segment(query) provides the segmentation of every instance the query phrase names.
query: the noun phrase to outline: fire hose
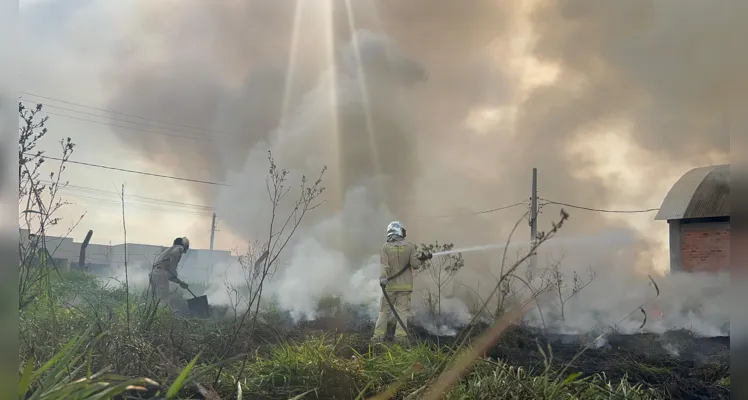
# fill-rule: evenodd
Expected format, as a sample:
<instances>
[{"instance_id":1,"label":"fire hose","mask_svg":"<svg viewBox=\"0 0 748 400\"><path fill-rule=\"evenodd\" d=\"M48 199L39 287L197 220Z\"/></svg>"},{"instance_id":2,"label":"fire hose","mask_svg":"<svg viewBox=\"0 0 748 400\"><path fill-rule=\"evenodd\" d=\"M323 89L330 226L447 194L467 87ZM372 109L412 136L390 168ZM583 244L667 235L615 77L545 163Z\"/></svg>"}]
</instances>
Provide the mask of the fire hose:
<instances>
[{"instance_id":1,"label":"fire hose","mask_svg":"<svg viewBox=\"0 0 748 400\"><path fill-rule=\"evenodd\" d=\"M392 301L388 295L386 289L386 285L380 285L383 295L397 321L404 331L409 338L411 338L410 334L408 331L406 326L398 314ZM408 268L406 267L403 271L404 271Z\"/></svg>"}]
</instances>

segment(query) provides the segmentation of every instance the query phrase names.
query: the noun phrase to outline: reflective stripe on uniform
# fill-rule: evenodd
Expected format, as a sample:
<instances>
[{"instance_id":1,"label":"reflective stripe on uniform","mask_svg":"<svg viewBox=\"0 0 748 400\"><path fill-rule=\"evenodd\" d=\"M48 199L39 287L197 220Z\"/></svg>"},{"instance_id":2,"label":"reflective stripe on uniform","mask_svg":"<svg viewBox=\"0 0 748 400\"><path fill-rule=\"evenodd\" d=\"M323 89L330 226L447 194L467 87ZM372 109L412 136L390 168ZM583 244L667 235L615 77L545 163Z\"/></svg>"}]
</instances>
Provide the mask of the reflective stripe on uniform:
<instances>
[{"instance_id":1,"label":"reflective stripe on uniform","mask_svg":"<svg viewBox=\"0 0 748 400\"><path fill-rule=\"evenodd\" d=\"M404 246L400 246L387 243L386 242L384 246L390 249L397 251L398 253L402 253L405 251L405 247Z\"/></svg>"},{"instance_id":2,"label":"reflective stripe on uniform","mask_svg":"<svg viewBox=\"0 0 748 400\"><path fill-rule=\"evenodd\" d=\"M413 291L413 285L411 284L387 284L386 288L387 292L400 291Z\"/></svg>"}]
</instances>

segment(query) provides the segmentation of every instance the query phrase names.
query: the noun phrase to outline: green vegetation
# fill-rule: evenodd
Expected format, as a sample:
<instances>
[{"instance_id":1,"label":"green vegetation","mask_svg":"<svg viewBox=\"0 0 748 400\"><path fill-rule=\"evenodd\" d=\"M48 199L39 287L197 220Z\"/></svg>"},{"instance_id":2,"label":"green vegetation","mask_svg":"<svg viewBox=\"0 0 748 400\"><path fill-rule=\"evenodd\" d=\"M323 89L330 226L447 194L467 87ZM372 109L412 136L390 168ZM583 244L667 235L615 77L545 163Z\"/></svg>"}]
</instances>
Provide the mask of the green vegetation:
<instances>
[{"instance_id":1,"label":"green vegetation","mask_svg":"<svg viewBox=\"0 0 748 400\"><path fill-rule=\"evenodd\" d=\"M92 277L76 271L50 275L51 290L46 293L49 298L31 303L21 314L20 396L27 390L37 398L58 399L109 398L130 388L146 388L159 382L162 394L187 398L203 393L202 397L235 398L238 394L247 399L288 399L300 395L304 398L343 399L365 398L387 390L395 385L399 398L426 393L428 385L443 369L451 354L426 341L407 348L397 346L369 346L365 336L356 334L336 335L299 327L286 331L264 324L251 336L246 329L239 336L239 348L251 350L246 365L242 369L243 353L221 360L221 354L231 334L235 319L211 320L188 320L176 318L163 311L149 312L144 297L131 295L131 322L127 327L125 295L121 287L103 287ZM585 378L577 375L555 376L551 369L534 373L493 360L478 360L446 397L450 399L477 398L633 398L657 398L657 392L626 382L608 382L602 374ZM216 382L216 372L224 365L221 378Z\"/></svg>"}]
</instances>

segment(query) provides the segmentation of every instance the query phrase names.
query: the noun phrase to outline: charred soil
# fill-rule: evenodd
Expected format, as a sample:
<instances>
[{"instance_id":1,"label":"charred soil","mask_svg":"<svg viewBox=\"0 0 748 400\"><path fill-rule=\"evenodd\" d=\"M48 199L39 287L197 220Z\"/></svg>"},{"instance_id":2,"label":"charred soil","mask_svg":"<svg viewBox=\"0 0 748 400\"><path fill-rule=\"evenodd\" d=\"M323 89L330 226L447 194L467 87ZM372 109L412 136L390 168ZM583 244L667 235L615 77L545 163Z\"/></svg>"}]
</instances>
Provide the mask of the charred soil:
<instances>
[{"instance_id":1,"label":"charred soil","mask_svg":"<svg viewBox=\"0 0 748 400\"><path fill-rule=\"evenodd\" d=\"M504 334L484 356L542 374L547 361L554 371L570 374L578 372L586 376L603 374L612 381L618 381L624 377L631 381L656 390L668 398L681 399L728 399L730 395L729 381L730 341L729 336L713 337L699 337L686 330L671 331L660 334L649 333L629 334L607 333L597 340L597 336L551 334L545 335L540 332L519 326L515 326ZM352 324L334 318L311 321L300 324L297 328L309 333L333 332L358 336L353 347L362 352L368 345L367 339L374 327L369 324L360 322ZM435 336L413 322L410 327L414 340L424 341L446 349L455 344L456 338ZM461 333L475 339L488 325L479 325L470 330L465 327ZM292 336L305 336L300 331Z\"/></svg>"},{"instance_id":2,"label":"charred soil","mask_svg":"<svg viewBox=\"0 0 748 400\"><path fill-rule=\"evenodd\" d=\"M610 380L617 381L625 377L633 383L638 383L657 390L667 397L677 399L726 399L730 397L729 381L730 337L698 337L687 331L672 331L661 334L645 333L627 335L614 333L607 334L595 341L596 337L558 334L544 335L522 327L515 327L503 335L496 344L486 353L486 357L496 359L540 373L545 367L545 362L549 361L554 370L561 371L565 368L567 374L579 372L586 376L603 373ZM454 342L454 338L435 337L418 326L413 326L413 330L421 340L426 340L448 346ZM477 327L472 331L481 332L483 327Z\"/></svg>"}]
</instances>

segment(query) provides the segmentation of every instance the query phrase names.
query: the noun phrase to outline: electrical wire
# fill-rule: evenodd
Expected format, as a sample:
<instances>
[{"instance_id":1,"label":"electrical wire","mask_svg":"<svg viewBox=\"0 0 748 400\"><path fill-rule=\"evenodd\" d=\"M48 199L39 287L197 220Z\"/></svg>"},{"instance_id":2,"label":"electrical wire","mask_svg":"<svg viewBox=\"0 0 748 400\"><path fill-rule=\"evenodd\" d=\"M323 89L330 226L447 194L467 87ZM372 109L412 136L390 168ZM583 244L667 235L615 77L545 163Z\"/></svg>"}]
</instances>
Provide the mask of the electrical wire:
<instances>
[{"instance_id":1,"label":"electrical wire","mask_svg":"<svg viewBox=\"0 0 748 400\"><path fill-rule=\"evenodd\" d=\"M435 216L423 216L419 218L437 219L442 218L450 218L479 215L491 213L515 207L521 205L527 204L527 201L523 201L514 204L486 210L468 213L462 214L458 214Z\"/></svg>"},{"instance_id":2,"label":"electrical wire","mask_svg":"<svg viewBox=\"0 0 748 400\"><path fill-rule=\"evenodd\" d=\"M223 183L199 180L195 179L172 176L139 171L132 170L108 166L71 160L63 160L63 159L45 155L41 156L45 158L58 161L64 161L68 163L117 171L162 178L176 180L205 184L229 187L230 185ZM28 156L35 157L39 154L23 153Z\"/></svg>"},{"instance_id":3,"label":"electrical wire","mask_svg":"<svg viewBox=\"0 0 748 400\"><path fill-rule=\"evenodd\" d=\"M199 216L212 217L212 213L202 213L194 210L174 209L167 209L153 206L153 205L136 204L131 202L125 201L125 205L128 207L133 207L168 213L174 213L194 215ZM98 206L102 206L109 205L117 207L122 205L121 201L117 201L112 199L108 199L83 195L74 193L69 193L64 196L70 196L83 202L86 203Z\"/></svg>"},{"instance_id":4,"label":"electrical wire","mask_svg":"<svg viewBox=\"0 0 748 400\"><path fill-rule=\"evenodd\" d=\"M82 121L104 125L112 127L117 127L129 130L166 136L182 139L185 139L212 143L216 141L205 138L191 137L163 132L156 131L143 129L116 124L114 124L107 122L99 121L62 114L44 111L46 114L51 115Z\"/></svg>"},{"instance_id":5,"label":"electrical wire","mask_svg":"<svg viewBox=\"0 0 748 400\"><path fill-rule=\"evenodd\" d=\"M125 198L138 200L146 202L152 202L158 204L163 204L190 207L201 210L213 210L213 207L168 200L144 196L141 196L128 194ZM93 188L68 184L60 184L59 188L66 191L70 190L87 191L97 193L109 194L117 196L119 199L120 193ZM41 180L44 184L53 184L53 182Z\"/></svg>"},{"instance_id":6,"label":"electrical wire","mask_svg":"<svg viewBox=\"0 0 748 400\"><path fill-rule=\"evenodd\" d=\"M558 202L542 198L538 198L539 200L544 201L548 204L552 204L559 205L571 208L589 211L605 213L646 213L655 211L659 211L659 208L654 208L638 210L615 210L599 209L593 208L574 205L566 203Z\"/></svg>"},{"instance_id":7,"label":"electrical wire","mask_svg":"<svg viewBox=\"0 0 748 400\"><path fill-rule=\"evenodd\" d=\"M74 119L87 122L95 123L137 131L187 139L198 140L209 142L215 142L215 136L210 135L203 133L189 132L182 130L139 122L93 113L47 104L43 104L45 114ZM104 121L97 121L66 114L60 114L47 111L46 108L49 108L87 115L99 118L103 118L135 125L141 128L114 124ZM189 135L200 135L197 137L180 135L144 129L143 128L160 129L166 130ZM32 101L20 99L23 102L34 104Z\"/></svg>"},{"instance_id":8,"label":"electrical wire","mask_svg":"<svg viewBox=\"0 0 748 400\"><path fill-rule=\"evenodd\" d=\"M164 126L151 125L151 124L140 122L104 115L93 113L47 104L43 104L43 109L49 108L81 114L101 118L110 119L114 121L123 122L130 124L138 125L147 128L154 128L167 130L180 133L210 137L212 136L203 133L189 132ZM36 104L33 101L20 99L22 101L27 103ZM44 110L45 114L46 110Z\"/></svg>"},{"instance_id":9,"label":"electrical wire","mask_svg":"<svg viewBox=\"0 0 748 400\"><path fill-rule=\"evenodd\" d=\"M20 92L23 94L43 99L80 107L109 113L129 117L146 121L157 122L163 124L201 131L209 133L214 133L226 135L236 136L236 133L222 131L187 125L151 118L116 111L108 109L91 106L55 98L40 95L28 92Z\"/></svg>"}]
</instances>

